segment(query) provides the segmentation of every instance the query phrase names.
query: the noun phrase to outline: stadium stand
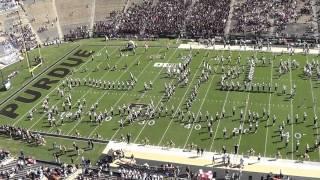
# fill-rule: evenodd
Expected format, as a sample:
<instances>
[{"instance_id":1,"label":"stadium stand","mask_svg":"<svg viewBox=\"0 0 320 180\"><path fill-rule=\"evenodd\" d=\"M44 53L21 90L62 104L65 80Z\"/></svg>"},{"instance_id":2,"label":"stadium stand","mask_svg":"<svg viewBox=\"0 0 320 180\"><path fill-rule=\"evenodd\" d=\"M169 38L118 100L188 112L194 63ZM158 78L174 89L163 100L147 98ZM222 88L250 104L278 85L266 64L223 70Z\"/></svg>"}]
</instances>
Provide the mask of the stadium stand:
<instances>
[{"instance_id":1,"label":"stadium stand","mask_svg":"<svg viewBox=\"0 0 320 180\"><path fill-rule=\"evenodd\" d=\"M211 37L218 34L223 34L228 16L230 7L229 4L230 4L230 0L222 1L214 0L216 1L204 0L199 0L193 5L190 17L187 21L187 29L188 35L192 36Z\"/></svg>"},{"instance_id":2,"label":"stadium stand","mask_svg":"<svg viewBox=\"0 0 320 180\"><path fill-rule=\"evenodd\" d=\"M0 14L2 14L15 9L17 8L17 3L13 0L1 0L0 3Z\"/></svg>"},{"instance_id":3,"label":"stadium stand","mask_svg":"<svg viewBox=\"0 0 320 180\"><path fill-rule=\"evenodd\" d=\"M3 150L0 149L0 164L3 164L3 162L10 158L10 152Z\"/></svg>"},{"instance_id":4,"label":"stadium stand","mask_svg":"<svg viewBox=\"0 0 320 180\"><path fill-rule=\"evenodd\" d=\"M3 179L42 179L46 176L46 179L64 179L73 174L76 170L77 169L73 166L65 164L60 165L58 164L42 161L38 161L32 158L28 157L24 158L25 157L20 157L7 164L0 167L0 178Z\"/></svg>"},{"instance_id":5,"label":"stadium stand","mask_svg":"<svg viewBox=\"0 0 320 180\"><path fill-rule=\"evenodd\" d=\"M18 49L14 48L11 43L6 40L5 41L5 37L1 37L3 38L0 38L0 69L1 69L9 65L14 63L15 62L19 59L19 54L20 56Z\"/></svg>"},{"instance_id":6,"label":"stadium stand","mask_svg":"<svg viewBox=\"0 0 320 180\"><path fill-rule=\"evenodd\" d=\"M224 34L230 10L231 0L220 1L216 0L117 0L44 0L40 1L30 0L23 1L23 9L19 9L20 15L15 11L19 6L12 0L0 0L0 20L3 39L0 46L0 68L4 67L17 61L19 56L18 51L23 48L23 39L26 43L26 49L32 49L38 45L37 35L43 43L57 39L59 35L58 27L61 27L65 41L79 39L90 38L92 30L94 36L100 36L107 35L113 37L124 37L128 35L137 35L143 37L178 37L182 34L194 38L209 38L219 36L230 35ZM260 0L241 0L236 2L232 15L230 33L234 35L244 35L249 34L260 35L309 37L319 33L312 24L313 18L319 21L320 2L312 0L294 0L280 1ZM90 160L83 161L81 166L85 169L76 179L143 179L147 177L161 179L168 177L177 178L196 178L206 174L197 167L192 170L188 167L183 171L177 165L165 164L151 166L147 164L132 163L132 157L126 157L131 163L124 163L118 162L125 157L107 156L102 159L96 164L92 166ZM0 167L0 179L33 179L45 177L49 179L56 179L69 177L78 169L74 166L64 165L50 162L38 161L31 158L26 158L22 153L20 157ZM43 143L44 139L40 134L32 133L25 129L7 126L0 126L0 134L29 142ZM227 179L238 179L241 174L226 172L220 174ZM4 162L11 157L9 152L0 150L0 164ZM26 14L28 18L20 22L22 14ZM269 179L274 176L269 174L260 179ZM216 177L218 172L214 171L208 174ZM89 26L94 19L93 29ZM282 178L282 174L275 176ZM220 42L225 42L221 37ZM251 42L257 44L257 40ZM116 162L117 166L112 166Z\"/></svg>"},{"instance_id":7,"label":"stadium stand","mask_svg":"<svg viewBox=\"0 0 320 180\"><path fill-rule=\"evenodd\" d=\"M26 11L29 16L29 20L35 31L36 31L40 38L43 43L48 42L54 40L59 37L56 24L57 20L57 17L54 12L52 7L53 5L53 1L51 0L43 0L45 1L40 1L36 3L26 3L24 7Z\"/></svg>"},{"instance_id":8,"label":"stadium stand","mask_svg":"<svg viewBox=\"0 0 320 180\"><path fill-rule=\"evenodd\" d=\"M73 30L76 29L76 31L82 29L87 29L90 23L90 20L92 8L92 1L88 0L71 0L67 1L63 0L56 0L55 3L60 21L60 26L61 24L62 31L64 34L68 34L72 31L69 30ZM78 28L81 27L80 29Z\"/></svg>"},{"instance_id":9,"label":"stadium stand","mask_svg":"<svg viewBox=\"0 0 320 180\"><path fill-rule=\"evenodd\" d=\"M299 0L295 1L276 1L273 3L267 0L258 1L254 0L247 0L243 1L238 1L234 8L232 33L244 33L271 34L300 35L300 36L310 30L311 26L310 19L311 21L311 11L310 0L306 1Z\"/></svg>"},{"instance_id":10,"label":"stadium stand","mask_svg":"<svg viewBox=\"0 0 320 180\"><path fill-rule=\"evenodd\" d=\"M43 137L38 133L34 133L22 128L18 128L10 126L9 126L4 125L0 126L0 134L2 134L8 136L8 137L16 139L20 139L29 143L34 143L38 145L45 144L45 142L44 137Z\"/></svg>"},{"instance_id":11,"label":"stadium stand","mask_svg":"<svg viewBox=\"0 0 320 180\"><path fill-rule=\"evenodd\" d=\"M26 49L31 49L37 46L37 40L36 35L33 31L31 25L27 23L27 21L24 15L22 10L18 10L16 11L11 11L6 14L1 16L2 24L3 36L6 36L6 40L10 42L13 46L15 48L19 49L19 50L23 48L23 38L26 43Z\"/></svg>"},{"instance_id":12,"label":"stadium stand","mask_svg":"<svg viewBox=\"0 0 320 180\"><path fill-rule=\"evenodd\" d=\"M109 18L110 18L111 14L115 12L121 12L123 11L126 4L128 0L106 0L96 0L95 18L95 21L103 21Z\"/></svg>"}]
</instances>

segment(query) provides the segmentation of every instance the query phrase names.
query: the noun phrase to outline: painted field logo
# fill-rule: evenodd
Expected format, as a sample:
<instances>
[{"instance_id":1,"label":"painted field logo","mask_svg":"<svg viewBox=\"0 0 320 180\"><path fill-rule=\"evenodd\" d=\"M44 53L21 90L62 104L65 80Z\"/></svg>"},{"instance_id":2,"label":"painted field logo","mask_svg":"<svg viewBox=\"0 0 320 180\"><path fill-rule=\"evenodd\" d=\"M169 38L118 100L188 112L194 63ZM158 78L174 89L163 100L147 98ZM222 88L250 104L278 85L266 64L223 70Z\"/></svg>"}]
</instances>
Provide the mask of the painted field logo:
<instances>
[{"instance_id":1,"label":"painted field logo","mask_svg":"<svg viewBox=\"0 0 320 180\"><path fill-rule=\"evenodd\" d=\"M154 67L163 68L164 67L165 68L174 67L178 64L172 63L156 63L155 62Z\"/></svg>"},{"instance_id":2,"label":"painted field logo","mask_svg":"<svg viewBox=\"0 0 320 180\"><path fill-rule=\"evenodd\" d=\"M17 111L19 107L18 103L19 103L24 106L30 106L29 104L33 103L39 99L40 97L41 99L42 94L39 90L44 90L49 91L52 87L53 84L57 84L58 82L64 78L71 72L71 68L78 66L83 63L85 59L91 56L91 55L95 53L91 51L90 52L81 50L77 50L73 55L62 62L56 67L50 71L45 75L48 77L44 77L38 80L33 84L25 90L17 97L16 97L12 103L6 105L0 110L0 114L8 118L14 119L18 117L19 115Z\"/></svg>"}]
</instances>

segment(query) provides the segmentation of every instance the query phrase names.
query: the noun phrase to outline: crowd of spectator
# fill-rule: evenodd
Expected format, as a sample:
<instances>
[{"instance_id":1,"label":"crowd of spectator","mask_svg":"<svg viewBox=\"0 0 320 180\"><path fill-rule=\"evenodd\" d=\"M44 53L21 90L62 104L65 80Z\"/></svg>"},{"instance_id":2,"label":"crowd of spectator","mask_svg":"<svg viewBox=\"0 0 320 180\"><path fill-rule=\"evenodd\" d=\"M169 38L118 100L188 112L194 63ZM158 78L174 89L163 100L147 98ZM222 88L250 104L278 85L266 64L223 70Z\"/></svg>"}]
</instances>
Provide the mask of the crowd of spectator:
<instances>
[{"instance_id":1,"label":"crowd of spectator","mask_svg":"<svg viewBox=\"0 0 320 180\"><path fill-rule=\"evenodd\" d=\"M119 165L121 166L119 168L115 168L101 169L101 167L95 168L85 168L85 169L82 174L79 175L77 179L81 180L84 179L97 179L102 178L102 179L107 176L111 176L116 177L123 179L133 179L137 180L144 179L162 179L170 177L174 177L177 178L180 174L177 173L180 172L179 167L175 167L172 165L168 164L162 165L159 167L152 167L145 163L145 164L142 165L132 164ZM193 173L192 177L195 177Z\"/></svg>"},{"instance_id":2,"label":"crowd of spectator","mask_svg":"<svg viewBox=\"0 0 320 180\"><path fill-rule=\"evenodd\" d=\"M93 29L93 33L94 31L96 36L105 35L107 34L108 35L111 37L116 34L114 29L116 21L100 21L95 23Z\"/></svg>"},{"instance_id":3,"label":"crowd of spectator","mask_svg":"<svg viewBox=\"0 0 320 180\"><path fill-rule=\"evenodd\" d=\"M5 150L0 149L0 165L1 163L2 162L9 158L10 156L10 152Z\"/></svg>"},{"instance_id":4,"label":"crowd of spectator","mask_svg":"<svg viewBox=\"0 0 320 180\"><path fill-rule=\"evenodd\" d=\"M5 125L1 125L0 128L0 134L3 134L9 136L10 138L14 138L21 139L27 142L28 143L34 143L38 145L43 145L46 143L44 137L38 133L33 133L26 129Z\"/></svg>"},{"instance_id":5,"label":"crowd of spectator","mask_svg":"<svg viewBox=\"0 0 320 180\"><path fill-rule=\"evenodd\" d=\"M154 37L169 36L180 37L180 36L209 38L217 36L224 35L229 17L229 13L232 12L230 28L230 34L252 33L257 35L270 33L277 36L285 36L288 25L302 23L309 23L312 18L312 8L310 0L279 0L275 1L263 0L254 0L236 1L231 5L231 0L220 1L216 0L199 0L195 1L187 0L183 1L177 0L164 0L156 2L149 0L145 0L137 4L133 3L124 11L112 12L109 19L105 21L95 22L93 30L93 34L99 36L106 35L109 37L122 37L130 35L140 37ZM82 28L69 32L67 37L87 37L80 33ZM310 23L303 33L315 32ZM233 5L234 11L230 10Z\"/></svg>"},{"instance_id":6,"label":"crowd of spectator","mask_svg":"<svg viewBox=\"0 0 320 180\"><path fill-rule=\"evenodd\" d=\"M0 179L10 179L15 178L20 179L18 178L29 179L43 179L43 178L55 180L57 179L61 179L67 177L76 171L75 167L71 165L64 164L60 166L53 164L47 164L43 162L39 163L34 159L30 157L25 157L22 153L19 158L8 164L1 167L0 170Z\"/></svg>"},{"instance_id":7,"label":"crowd of spectator","mask_svg":"<svg viewBox=\"0 0 320 180\"><path fill-rule=\"evenodd\" d=\"M145 20L141 22L142 28L144 23L145 27L145 34L152 34L150 35L159 34L176 34L180 33L183 29L187 9L189 8L188 4L185 4L185 1L177 0L161 0L151 8L149 13Z\"/></svg>"},{"instance_id":8,"label":"crowd of spectator","mask_svg":"<svg viewBox=\"0 0 320 180\"><path fill-rule=\"evenodd\" d=\"M50 23L50 20L48 20L45 22L44 23L44 24L39 27L38 28L37 32L40 33L47 31L49 30L47 29L54 27L54 23L56 23L57 19L54 20L54 21Z\"/></svg>"},{"instance_id":9,"label":"crowd of spectator","mask_svg":"<svg viewBox=\"0 0 320 180\"><path fill-rule=\"evenodd\" d=\"M132 168L123 168L123 167L118 170L119 174L120 172L120 177L123 179L147 179L149 177L151 179L163 179L164 176L160 174L155 174L157 173L151 174L147 173L147 171L140 170Z\"/></svg>"},{"instance_id":10,"label":"crowd of spectator","mask_svg":"<svg viewBox=\"0 0 320 180\"><path fill-rule=\"evenodd\" d=\"M63 177L67 177L69 176L77 170L77 168L76 167L72 165L62 164L62 166L60 167L51 167L53 168L48 167L44 168L42 167L44 174L48 179L62 179Z\"/></svg>"},{"instance_id":11,"label":"crowd of spectator","mask_svg":"<svg viewBox=\"0 0 320 180\"><path fill-rule=\"evenodd\" d=\"M88 25L82 25L84 26L80 26L74 29L71 29L68 34L67 32L64 36L65 41L66 40L75 39L82 39L89 38L90 35Z\"/></svg>"},{"instance_id":12,"label":"crowd of spectator","mask_svg":"<svg viewBox=\"0 0 320 180\"><path fill-rule=\"evenodd\" d=\"M275 1L265 0L247 0L242 3L240 2L236 5L234 5L233 19L235 23L232 30L233 33L242 33L246 32L255 33L266 33L272 31L278 33L285 29L289 23L296 23L299 18L303 15L311 15L311 5L309 0L301 1L305 4L298 6L298 0L279 0ZM273 26L273 30L269 29Z\"/></svg>"},{"instance_id":13,"label":"crowd of spectator","mask_svg":"<svg viewBox=\"0 0 320 180\"><path fill-rule=\"evenodd\" d=\"M146 28L147 24L149 24L151 19L148 19L153 15L149 14L151 13L152 5L152 1L145 1L140 4L134 4L127 9L127 11L118 15L119 20L115 19L119 23L115 24L117 26L115 27L111 27L116 29L118 33L123 34L140 34L140 32L143 32L143 29Z\"/></svg>"},{"instance_id":14,"label":"crowd of spectator","mask_svg":"<svg viewBox=\"0 0 320 180\"><path fill-rule=\"evenodd\" d=\"M22 25L22 27L19 26L21 26L20 23L18 23L14 25L13 26L8 33L9 37L9 40L14 47L18 49L24 49L24 43L25 41L25 46L27 50L29 50L35 48L38 44L36 39L36 35L33 33L31 28L30 25Z\"/></svg>"},{"instance_id":15,"label":"crowd of spectator","mask_svg":"<svg viewBox=\"0 0 320 180\"><path fill-rule=\"evenodd\" d=\"M186 26L187 34L192 37L196 36L205 37L212 37L215 35L224 33L224 31L228 17L230 8L230 0L218 1L220 0L199 0L193 6L191 11L190 16L187 21Z\"/></svg>"},{"instance_id":16,"label":"crowd of spectator","mask_svg":"<svg viewBox=\"0 0 320 180\"><path fill-rule=\"evenodd\" d=\"M187 34L194 36L211 36L218 33L223 33L224 28L228 17L230 6L230 0L224 1L212 0L214 1L206 0L199 0L192 5L192 1L188 0L187 1L175 0L163 0L153 4L152 0L146 0L139 4L134 4L128 8L126 12L121 12L112 16L110 21L106 22L99 22L94 25L94 34L107 34L111 36L117 34L132 34L144 36L150 36L173 35L177 36L186 31Z\"/></svg>"},{"instance_id":17,"label":"crowd of spectator","mask_svg":"<svg viewBox=\"0 0 320 180\"><path fill-rule=\"evenodd\" d=\"M7 11L16 7L17 6L17 2L13 0L0 0L0 12L3 11Z\"/></svg>"}]
</instances>

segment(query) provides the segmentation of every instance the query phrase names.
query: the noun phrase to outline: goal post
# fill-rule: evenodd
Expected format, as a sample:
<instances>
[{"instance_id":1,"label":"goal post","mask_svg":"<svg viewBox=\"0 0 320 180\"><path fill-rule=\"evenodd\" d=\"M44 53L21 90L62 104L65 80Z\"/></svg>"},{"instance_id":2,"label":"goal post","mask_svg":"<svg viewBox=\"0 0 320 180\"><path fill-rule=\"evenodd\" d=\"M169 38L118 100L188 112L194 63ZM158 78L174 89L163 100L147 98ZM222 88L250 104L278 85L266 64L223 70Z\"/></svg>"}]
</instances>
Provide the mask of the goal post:
<instances>
[{"instance_id":1,"label":"goal post","mask_svg":"<svg viewBox=\"0 0 320 180\"><path fill-rule=\"evenodd\" d=\"M34 71L38 68L43 64L43 59L41 53L41 46L40 44L37 46L38 50L40 62L36 65L34 66L31 65L29 57L28 52L24 52L26 53L26 57L28 65L29 72L33 75L31 76L34 76Z\"/></svg>"}]
</instances>

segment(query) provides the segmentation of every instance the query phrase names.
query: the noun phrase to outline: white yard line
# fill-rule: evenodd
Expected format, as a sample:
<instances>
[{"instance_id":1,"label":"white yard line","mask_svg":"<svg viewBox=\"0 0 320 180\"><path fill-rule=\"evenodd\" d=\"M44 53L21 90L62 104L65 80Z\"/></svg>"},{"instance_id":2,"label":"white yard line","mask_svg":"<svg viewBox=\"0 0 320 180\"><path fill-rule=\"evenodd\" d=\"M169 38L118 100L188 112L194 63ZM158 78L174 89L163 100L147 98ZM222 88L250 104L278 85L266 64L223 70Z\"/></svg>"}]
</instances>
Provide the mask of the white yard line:
<instances>
[{"instance_id":1,"label":"white yard line","mask_svg":"<svg viewBox=\"0 0 320 180\"><path fill-rule=\"evenodd\" d=\"M309 80L311 88L311 92L312 98L313 107L314 115L318 114L317 113L315 99L314 95L312 82L311 77ZM316 131L317 133L317 137L319 134L319 130L317 127ZM319 159L320 157L320 148L318 148L319 154Z\"/></svg>"},{"instance_id":2,"label":"white yard line","mask_svg":"<svg viewBox=\"0 0 320 180\"><path fill-rule=\"evenodd\" d=\"M145 128L149 121L150 120L147 120L139 132L134 141L134 143L136 142ZM158 102L154 109L157 109L161 103L163 98L165 97L164 94ZM154 83L154 81L159 77L160 73L159 73L157 77L152 80L153 85ZM145 93L144 93L139 99L143 98L145 94ZM175 80L174 79L169 82L171 83ZM172 56L168 59L170 59L174 56ZM162 67L161 72L163 69ZM118 131L115 132L118 133ZM174 55L176 52L175 50L175 52ZM168 60L167 62L169 62ZM113 136L114 138L114 135Z\"/></svg>"},{"instance_id":3,"label":"white yard line","mask_svg":"<svg viewBox=\"0 0 320 180\"><path fill-rule=\"evenodd\" d=\"M214 144L215 139L218 131L221 119L222 119L220 115L220 117L218 121L217 127L216 128L215 133L213 137L212 143L211 143L209 151L211 152L212 148ZM225 108L225 104L226 106L227 101L230 91L228 90L226 95L225 98L222 108L222 112Z\"/></svg>"},{"instance_id":4,"label":"white yard line","mask_svg":"<svg viewBox=\"0 0 320 180\"><path fill-rule=\"evenodd\" d=\"M32 126L27 129L30 130L45 116L46 116L46 113L44 113ZM58 86L53 89L53 91L52 91L48 94L46 95L48 96L60 86L59 84ZM37 106L39 106L37 105L41 103L44 101L39 101L32 109L36 107ZM61 99L57 101L54 105L55 106L62 101ZM89 61L90 63L89 59L88 61L84 63L84 64L79 67L79 69L84 65L88 63ZM84 78L86 78L91 74L94 72L90 72L92 73L88 73ZM97 52L100 53L105 47L102 48L102 49ZM114 50L112 53L112 54L116 52L118 50ZM71 74L67 77L71 77L73 75ZM53 127L52 127L47 131L49 132ZM87 94L85 94L80 98L82 98ZM101 63L103 62L99 63L99 66Z\"/></svg>"},{"instance_id":5,"label":"white yard line","mask_svg":"<svg viewBox=\"0 0 320 180\"><path fill-rule=\"evenodd\" d=\"M209 88L208 86L204 97L198 111L197 115L195 119L197 119L200 113L204 103L206 100L206 98L211 87L213 80L214 79L216 74L214 74L211 79L209 84ZM186 140L184 145L183 148L184 150L185 148L188 143L190 137L194 128L194 124L196 123L192 122L192 126Z\"/></svg>"},{"instance_id":6,"label":"white yard line","mask_svg":"<svg viewBox=\"0 0 320 180\"><path fill-rule=\"evenodd\" d=\"M251 91L249 91L247 97L246 101L246 105L244 114L243 118L244 117L243 125L244 127L244 123L245 121L248 108L248 107L250 96ZM242 136L242 133L241 133L239 138L238 145L239 149L238 147L237 157L239 154L240 148ZM255 57L257 57L257 51L255 51Z\"/></svg>"},{"instance_id":7,"label":"white yard line","mask_svg":"<svg viewBox=\"0 0 320 180\"><path fill-rule=\"evenodd\" d=\"M26 116L28 116L26 115L30 112L28 111L23 115L16 121L11 125L14 126ZM29 109L34 109L36 107L41 103L42 103L45 98L44 96L43 98L31 108ZM56 89L63 83L61 82L60 84L56 86L53 90L49 92L46 96L48 96L55 91L56 91ZM79 67L80 68L88 63L90 61L88 61L86 62ZM71 73L67 78L73 75ZM73 50L73 51L79 48L80 46L79 47Z\"/></svg>"},{"instance_id":8,"label":"white yard line","mask_svg":"<svg viewBox=\"0 0 320 180\"><path fill-rule=\"evenodd\" d=\"M293 140L294 142L293 136L294 138L293 131L293 123L294 125L293 120L293 100L291 97L290 101L290 105L291 117L291 134L292 148L291 159L293 160L294 149ZM289 70L290 70L289 76L290 78L290 92L291 94L292 86L292 61L291 57L289 57L290 61L290 66Z\"/></svg>"},{"instance_id":9,"label":"white yard line","mask_svg":"<svg viewBox=\"0 0 320 180\"><path fill-rule=\"evenodd\" d=\"M138 79L139 79L142 74L143 76L143 72L147 69L147 67L153 63L153 61L149 61L149 62L140 73L139 72ZM113 107L113 108L117 106L118 104L123 98L127 93L127 92L123 93L122 95L112 107ZM100 127L98 126L96 126L91 132L89 135L90 138L94 132ZM168 61L176 54L177 48L174 52L166 62L170 62ZM156 76L156 78L155 79L159 77L164 67L163 66ZM117 129L117 130L113 135L111 139L112 140L114 136L118 133L119 129ZM140 96L139 100L140 99L144 96L146 92L145 92ZM160 48L159 51L158 50L157 55L161 50ZM153 82L156 80L151 81Z\"/></svg>"},{"instance_id":10,"label":"white yard line","mask_svg":"<svg viewBox=\"0 0 320 180\"><path fill-rule=\"evenodd\" d=\"M316 101L313 90L312 80L312 76L309 80L310 85L311 89L310 88L311 92L312 98L313 109L314 115L318 115L317 114L316 102L315 104ZM319 129L317 128L316 130L317 134L316 139L319 134ZM318 148L319 156L320 159L320 148ZM308 56L306 56L307 60L308 63Z\"/></svg>"},{"instance_id":11,"label":"white yard line","mask_svg":"<svg viewBox=\"0 0 320 180\"><path fill-rule=\"evenodd\" d=\"M249 102L250 96L250 92L249 90L246 101L246 105L244 114L243 118L244 116L243 127L244 125L244 121L245 123L246 116L248 109ZM242 136L242 132L239 137L238 146L239 144L238 153L236 154L239 154L239 152Z\"/></svg>"},{"instance_id":12,"label":"white yard line","mask_svg":"<svg viewBox=\"0 0 320 180\"><path fill-rule=\"evenodd\" d=\"M78 121L67 133L68 136L80 123L81 123L84 116L81 116L83 117L79 120ZM136 57L129 66L128 69L130 69L142 55L140 55ZM96 102L99 103L104 96L108 93L108 90L106 90L97 100ZM114 81L119 81L126 73L127 75L127 71L125 71ZM87 94L91 91L87 91L87 93L85 94ZM106 74L108 74L107 72Z\"/></svg>"},{"instance_id":13,"label":"white yard line","mask_svg":"<svg viewBox=\"0 0 320 180\"><path fill-rule=\"evenodd\" d=\"M219 119L218 122L217 126L215 130L215 133L213 137L212 142L210 146L209 151L211 152L213 145L214 147L214 143L219 127L222 117L222 114L221 114ZM228 90L225 97L221 111L223 111L225 108L225 104L226 106L227 101L230 91ZM240 56L240 52L239 50L239 54Z\"/></svg>"},{"instance_id":14,"label":"white yard line","mask_svg":"<svg viewBox=\"0 0 320 180\"><path fill-rule=\"evenodd\" d=\"M268 132L269 128L268 125L270 117L269 116L269 120L268 118L266 124L267 126L265 142L264 153L264 157L266 157L267 146L268 138ZM272 87L273 85L273 60L271 60L271 68L270 81ZM270 113L271 107L271 103L272 93L270 93L269 96L268 111L269 115Z\"/></svg>"},{"instance_id":15,"label":"white yard line","mask_svg":"<svg viewBox=\"0 0 320 180\"><path fill-rule=\"evenodd\" d=\"M244 124L246 117L248 109L249 102L251 90L250 92L249 90L246 101L246 105L244 114L243 118L244 116L244 120L242 124L244 127ZM238 144L238 148L237 157L239 155L241 142L242 136L242 132L239 137ZM255 51L255 52L257 56L257 51ZM240 172L240 169L239 170Z\"/></svg>"},{"instance_id":16,"label":"white yard line","mask_svg":"<svg viewBox=\"0 0 320 180\"><path fill-rule=\"evenodd\" d=\"M200 62L200 64L197 69L191 81L189 86L188 86L186 91L181 99L180 103L179 103L177 108L175 112L174 113L173 117L175 117L176 113L177 113L179 108L184 101L186 99L184 99L187 94L189 90L192 85L193 82L196 77L198 72L201 68L200 68L202 64L202 62ZM169 123L160 140L158 144L158 146L161 144L166 134L174 119L175 118L172 118ZM206 58L204 57L203 56L202 61Z\"/></svg>"}]
</instances>

